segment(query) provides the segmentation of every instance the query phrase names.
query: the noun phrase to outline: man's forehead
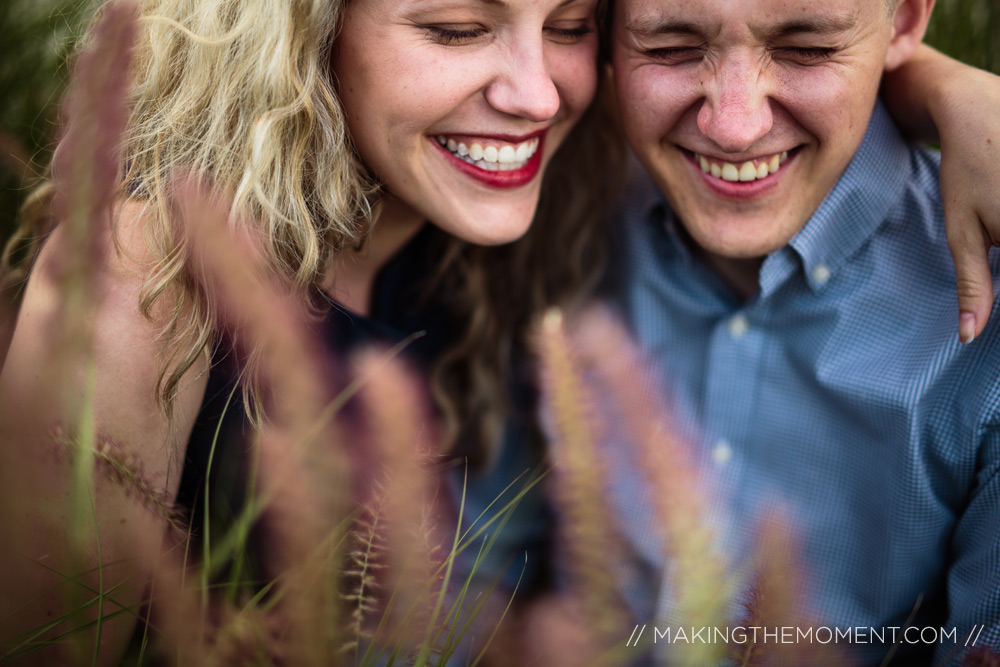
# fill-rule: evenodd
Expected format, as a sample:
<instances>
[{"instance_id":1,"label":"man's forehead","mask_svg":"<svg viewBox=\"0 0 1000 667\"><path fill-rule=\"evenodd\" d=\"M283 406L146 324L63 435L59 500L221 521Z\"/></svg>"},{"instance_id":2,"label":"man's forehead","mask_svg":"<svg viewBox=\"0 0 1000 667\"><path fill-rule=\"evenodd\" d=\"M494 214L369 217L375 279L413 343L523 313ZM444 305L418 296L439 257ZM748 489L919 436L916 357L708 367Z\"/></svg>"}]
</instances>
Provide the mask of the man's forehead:
<instances>
[{"instance_id":1,"label":"man's forehead","mask_svg":"<svg viewBox=\"0 0 1000 667\"><path fill-rule=\"evenodd\" d=\"M736 25L746 25L752 32L768 36L775 34L802 32L833 33L849 30L868 17L866 5L874 0L824 0L820 3L813 0L617 0L616 20L626 31L639 34L676 33L688 33L712 36Z\"/></svg>"}]
</instances>

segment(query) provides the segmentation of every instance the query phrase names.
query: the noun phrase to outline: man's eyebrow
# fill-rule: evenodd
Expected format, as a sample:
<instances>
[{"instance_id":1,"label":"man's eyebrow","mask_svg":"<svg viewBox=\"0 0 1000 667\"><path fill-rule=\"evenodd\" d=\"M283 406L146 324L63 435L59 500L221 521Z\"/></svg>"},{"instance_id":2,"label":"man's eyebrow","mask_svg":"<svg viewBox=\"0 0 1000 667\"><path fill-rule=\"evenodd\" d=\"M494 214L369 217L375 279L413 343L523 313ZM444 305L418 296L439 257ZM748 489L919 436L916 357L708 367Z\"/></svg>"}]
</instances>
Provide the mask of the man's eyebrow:
<instances>
[{"instance_id":1,"label":"man's eyebrow","mask_svg":"<svg viewBox=\"0 0 1000 667\"><path fill-rule=\"evenodd\" d=\"M805 33L826 35L845 32L855 27L858 19L857 15L847 15L835 17L824 16L799 19L786 22L774 27L768 27L765 32L772 37L782 37Z\"/></svg>"},{"instance_id":2,"label":"man's eyebrow","mask_svg":"<svg viewBox=\"0 0 1000 667\"><path fill-rule=\"evenodd\" d=\"M628 20L623 28L628 32L635 35L650 36L671 34L702 36L704 31L695 24L687 21L656 17L640 16Z\"/></svg>"},{"instance_id":3,"label":"man's eyebrow","mask_svg":"<svg viewBox=\"0 0 1000 667\"><path fill-rule=\"evenodd\" d=\"M857 25L857 15L835 17L823 16L796 19L773 26L754 30L755 33L765 33L770 37L781 37L804 33L811 34L834 34L848 31ZM667 35L683 35L704 36L705 30L696 24L688 21L649 16L641 16L630 19L626 22L625 29L628 33L644 36Z\"/></svg>"}]
</instances>

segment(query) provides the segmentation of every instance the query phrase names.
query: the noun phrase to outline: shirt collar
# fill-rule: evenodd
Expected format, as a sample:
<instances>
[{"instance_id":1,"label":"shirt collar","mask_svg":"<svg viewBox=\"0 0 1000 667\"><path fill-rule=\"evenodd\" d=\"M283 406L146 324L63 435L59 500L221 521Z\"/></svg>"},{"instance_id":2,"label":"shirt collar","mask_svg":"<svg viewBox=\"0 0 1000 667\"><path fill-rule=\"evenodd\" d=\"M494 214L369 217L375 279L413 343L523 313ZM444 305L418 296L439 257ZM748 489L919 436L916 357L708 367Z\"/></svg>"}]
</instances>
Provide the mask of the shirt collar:
<instances>
[{"instance_id":1,"label":"shirt collar","mask_svg":"<svg viewBox=\"0 0 1000 667\"><path fill-rule=\"evenodd\" d=\"M799 255L807 283L814 292L822 289L828 281L877 230L901 197L908 178L909 149L880 100L876 105L863 140L851 161L833 188L806 224L787 246L773 253L765 260L760 273L761 297L768 296L796 270L798 262L793 261L792 253Z\"/></svg>"}]
</instances>

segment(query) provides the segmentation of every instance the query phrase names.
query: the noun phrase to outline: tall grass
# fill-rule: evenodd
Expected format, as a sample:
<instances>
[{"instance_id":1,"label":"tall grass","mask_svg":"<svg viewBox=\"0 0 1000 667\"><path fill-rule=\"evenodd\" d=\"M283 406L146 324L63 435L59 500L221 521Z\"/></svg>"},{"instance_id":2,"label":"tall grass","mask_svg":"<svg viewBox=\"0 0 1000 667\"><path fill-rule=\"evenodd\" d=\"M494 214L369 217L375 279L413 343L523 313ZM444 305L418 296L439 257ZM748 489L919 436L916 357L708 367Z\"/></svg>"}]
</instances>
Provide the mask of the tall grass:
<instances>
[{"instance_id":1,"label":"tall grass","mask_svg":"<svg viewBox=\"0 0 1000 667\"><path fill-rule=\"evenodd\" d=\"M0 43L0 89L3 99L0 109L0 238L6 239L12 231L16 212L27 193L37 182L49 160L57 126L57 107L68 77L67 58L95 4L94 0L7 0L0 4L0 33L4 36Z\"/></svg>"},{"instance_id":2,"label":"tall grass","mask_svg":"<svg viewBox=\"0 0 1000 667\"><path fill-rule=\"evenodd\" d=\"M253 235L235 235L227 199L208 184L180 174L172 190L197 279L208 290L237 349L263 348L262 381L267 388L267 423L253 433L250 457L255 461L254 494L232 526L220 534L203 530L204 550L195 555L162 480L147 478L129 442L112 442L101 435L93 408L93 335L99 290L97 277L111 249L105 241L122 169L116 150L125 120L124 80L135 23L135 7L124 1L106 9L94 31L94 43L79 57L66 113L66 133L57 157L54 214L64 227L60 245L51 249L59 303L49 346L56 352L37 380L70 415L69 422L53 424L52 452L71 482L64 522L75 556L66 570L52 572L66 581L63 606L70 611L0 646L0 659L30 664L69 642L60 659L74 665L104 661L102 625L124 614L137 618L146 633L134 661L163 660L184 664L375 664L409 661L419 665L441 662L455 653L486 608L484 601L468 598L479 562L473 555L457 576L456 555L494 539L524 491L511 491L491 517L478 517L476 532L462 530L462 522L442 510L434 492L438 474L431 462L423 392L390 352L371 352L357 361L359 381L347 389L368 416L367 436L346 433L337 422L337 408L352 398L331 387L333 359L326 354L310 320L283 285L266 276ZM145 609L121 602L102 576L111 563L102 558L95 478L119 487L151 521L121 527L138 546L138 562L129 564L131 589L148 588ZM262 531L263 578L249 586L219 585L213 571L238 554L250 524ZM34 506L29 476L37 471L25 469L27 488L3 491L6 506ZM0 525L7 536L28 534L32 526ZM64 381L86 369L83 390ZM16 507L4 518L22 522ZM477 651L485 650L486 642L467 642ZM4 442L6 448L28 447L28 443ZM23 565L51 570L41 561Z\"/></svg>"},{"instance_id":3,"label":"tall grass","mask_svg":"<svg viewBox=\"0 0 1000 667\"><path fill-rule=\"evenodd\" d=\"M520 612L521 626L505 630L511 597L477 572L522 496L545 476L532 476L507 491L480 517L462 517L462 503L449 513L433 455L433 417L420 382L391 350L372 350L349 360L332 358L284 285L267 276L257 250L259 240L230 218L230 202L210 184L179 173L172 190L196 277L209 293L237 350L261 348L268 421L251 435L249 499L227 527L184 525L161 480L149 479L126 443L103 438L92 411L93 387L68 393L62 379L78 368L91 368L97 271L110 251L103 240L122 171L115 149L124 121L124 80L135 11L123 2L103 14L92 48L80 56L66 113L66 139L56 161L56 213L67 231L64 246L56 248L61 318L51 333L55 355L40 380L70 406L71 421L53 425L52 452L72 474L66 527L79 547L75 570L54 572L66 582L66 615L41 624L0 648L0 659L30 664L53 645L70 642L70 664L97 664L103 623L122 616L133 616L142 631L128 659L132 664L222 665L521 664L528 656L546 656L545 664L627 664L640 650L627 646L632 621L622 602L614 572L623 548L607 505L606 437L631 440L650 496L650 510L664 535L662 561L674 572L667 587L674 611L691 627L722 627L739 622L739 609L754 625L781 625L804 607L798 584L793 534L777 516L762 521L755 577L749 586L734 575L706 516L711 493L684 442L675 437L663 414L664 398L644 388L656 385L625 335L606 318L596 315L569 322L555 310L540 323L537 339L547 419L551 427L554 501L560 512L568 585ZM95 479L122 489L150 520L127 528L140 549L134 578L121 585L105 585L95 514ZM696 642L674 647L669 664L702 665L728 658L738 664L805 664L848 657L814 653L798 645L728 647ZM336 364L351 364L356 381L344 391L329 383ZM259 573L227 567L256 548L265 566ZM338 419L340 409L353 400L364 428L347 430ZM124 586L148 591L140 607L118 600ZM971 653L968 664L995 664L992 652ZM31 505L30 491L3 500ZM5 534L23 534L32 527L6 525ZM202 549L193 549L192 528L202 534ZM97 543L97 564L87 560L90 543ZM255 547L248 543L251 529L260 536ZM509 640L490 651L496 635ZM25 562L24 567L47 568L45 562ZM205 487L205 503L217 489Z\"/></svg>"}]
</instances>

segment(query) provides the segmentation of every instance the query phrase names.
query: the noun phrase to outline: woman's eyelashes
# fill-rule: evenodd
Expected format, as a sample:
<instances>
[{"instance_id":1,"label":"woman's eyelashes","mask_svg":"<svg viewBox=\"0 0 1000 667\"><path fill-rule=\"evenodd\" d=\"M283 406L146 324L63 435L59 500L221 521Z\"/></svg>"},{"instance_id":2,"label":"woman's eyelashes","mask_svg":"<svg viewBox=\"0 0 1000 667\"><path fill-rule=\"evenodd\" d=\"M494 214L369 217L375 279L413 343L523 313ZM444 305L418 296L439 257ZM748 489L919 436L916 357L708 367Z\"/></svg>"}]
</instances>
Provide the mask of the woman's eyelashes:
<instances>
[{"instance_id":1,"label":"woman's eyelashes","mask_svg":"<svg viewBox=\"0 0 1000 667\"><path fill-rule=\"evenodd\" d=\"M457 45L471 42L486 35L489 31L484 26L476 25L459 25L433 25L423 26L423 28L433 40L443 45Z\"/></svg>"},{"instance_id":2,"label":"woman's eyelashes","mask_svg":"<svg viewBox=\"0 0 1000 667\"><path fill-rule=\"evenodd\" d=\"M439 44L448 46L469 44L487 38L494 30L482 25L472 24L441 24L421 26L432 40ZM594 27L587 22L582 21L577 23L562 23L544 27L544 32L551 40L563 43L574 43L583 39L595 31Z\"/></svg>"},{"instance_id":3,"label":"woman's eyelashes","mask_svg":"<svg viewBox=\"0 0 1000 667\"><path fill-rule=\"evenodd\" d=\"M581 40L594 32L594 27L586 22L580 22L576 24L550 26L545 28L546 33L557 41L568 43L576 42Z\"/></svg>"}]
</instances>

